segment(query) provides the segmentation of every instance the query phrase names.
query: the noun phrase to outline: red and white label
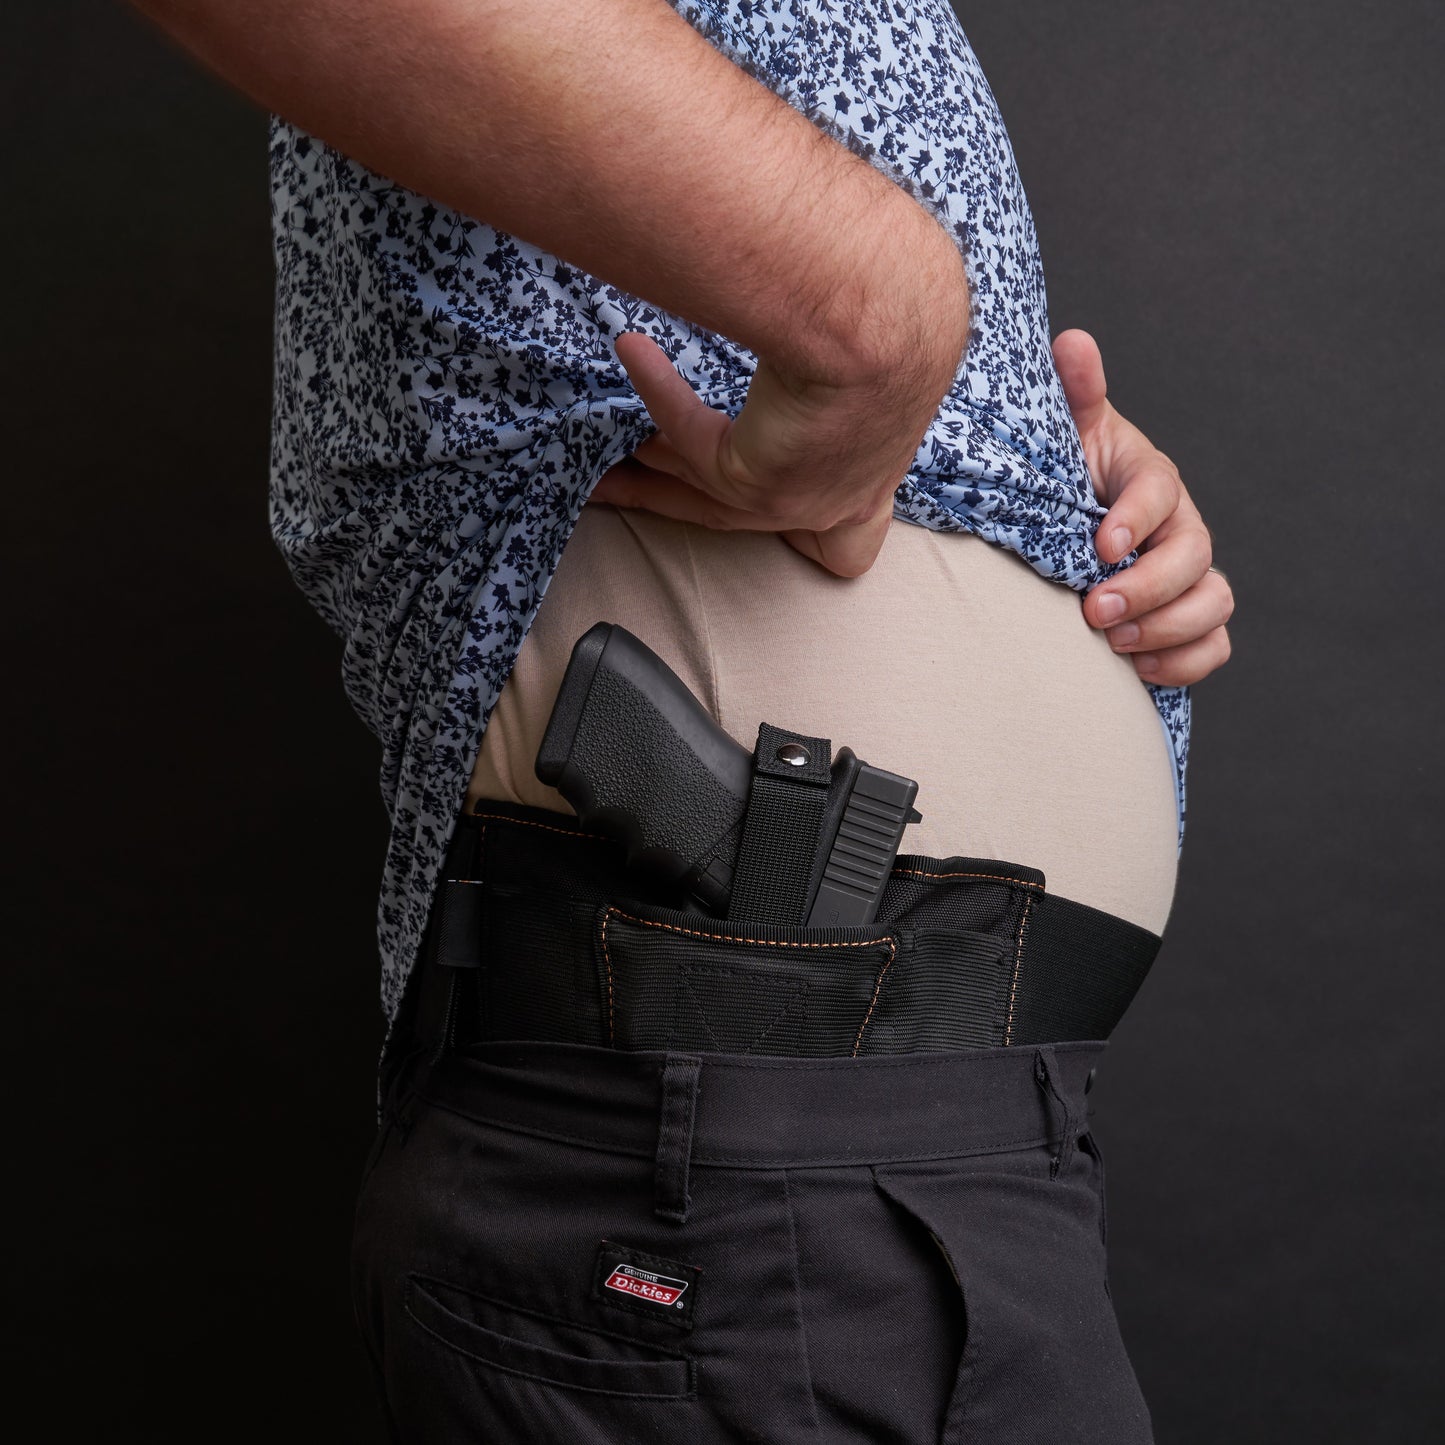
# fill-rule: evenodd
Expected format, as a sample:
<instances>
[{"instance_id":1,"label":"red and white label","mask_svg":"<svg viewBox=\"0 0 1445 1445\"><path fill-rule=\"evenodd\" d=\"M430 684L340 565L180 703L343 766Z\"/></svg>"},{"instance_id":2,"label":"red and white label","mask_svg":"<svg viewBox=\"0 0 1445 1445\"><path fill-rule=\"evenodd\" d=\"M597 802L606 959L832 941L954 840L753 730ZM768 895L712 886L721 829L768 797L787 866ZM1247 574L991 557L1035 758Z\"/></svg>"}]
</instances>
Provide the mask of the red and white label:
<instances>
[{"instance_id":1,"label":"red and white label","mask_svg":"<svg viewBox=\"0 0 1445 1445\"><path fill-rule=\"evenodd\" d=\"M616 1265L604 1282L605 1287L630 1297L665 1307L673 1306L688 1288L686 1281L648 1272L633 1265Z\"/></svg>"}]
</instances>

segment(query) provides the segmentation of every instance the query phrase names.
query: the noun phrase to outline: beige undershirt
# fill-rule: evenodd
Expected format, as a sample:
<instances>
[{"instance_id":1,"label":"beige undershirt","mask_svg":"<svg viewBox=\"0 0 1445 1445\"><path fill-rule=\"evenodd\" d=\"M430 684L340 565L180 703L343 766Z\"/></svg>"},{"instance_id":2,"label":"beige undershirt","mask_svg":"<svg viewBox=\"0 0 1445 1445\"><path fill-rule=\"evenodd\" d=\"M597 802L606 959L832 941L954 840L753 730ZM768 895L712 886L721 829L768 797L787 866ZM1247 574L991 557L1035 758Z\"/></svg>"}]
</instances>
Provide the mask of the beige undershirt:
<instances>
[{"instance_id":1,"label":"beige undershirt","mask_svg":"<svg viewBox=\"0 0 1445 1445\"><path fill-rule=\"evenodd\" d=\"M717 532L640 511L585 505L484 734L466 799L500 798L571 814L561 795L535 778L533 763L574 642L599 619L622 624L663 658L727 732L751 751L761 720L850 746L863 760L918 780L920 822L904 831L902 852L1000 859L1042 869L1050 891L1116 914L1162 934L1174 891L1177 849L1175 792L1166 739L1153 703L1130 662L1084 621L1077 592L1041 577L1013 553L965 533L942 533L894 520L875 566L855 580L835 577L770 533Z\"/></svg>"}]
</instances>

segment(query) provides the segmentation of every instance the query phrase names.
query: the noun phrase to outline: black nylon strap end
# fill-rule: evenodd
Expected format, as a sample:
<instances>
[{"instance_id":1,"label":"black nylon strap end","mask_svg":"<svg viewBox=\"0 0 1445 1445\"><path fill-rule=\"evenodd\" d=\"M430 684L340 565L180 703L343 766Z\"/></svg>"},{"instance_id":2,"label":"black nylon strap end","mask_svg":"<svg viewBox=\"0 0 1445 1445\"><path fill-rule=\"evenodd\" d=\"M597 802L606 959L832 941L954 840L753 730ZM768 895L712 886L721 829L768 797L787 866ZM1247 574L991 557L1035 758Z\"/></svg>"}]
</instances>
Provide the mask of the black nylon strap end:
<instances>
[{"instance_id":1,"label":"black nylon strap end","mask_svg":"<svg viewBox=\"0 0 1445 1445\"><path fill-rule=\"evenodd\" d=\"M435 960L441 967L472 969L480 968L481 925L484 890L479 879L479 833L471 828L456 827L450 842L442 873Z\"/></svg>"},{"instance_id":2,"label":"black nylon strap end","mask_svg":"<svg viewBox=\"0 0 1445 1445\"><path fill-rule=\"evenodd\" d=\"M827 788L831 780L831 744L830 739L799 734L761 722L754 752L754 772L795 784L812 784Z\"/></svg>"},{"instance_id":3,"label":"black nylon strap end","mask_svg":"<svg viewBox=\"0 0 1445 1445\"><path fill-rule=\"evenodd\" d=\"M480 953L483 888L479 881L446 879L443 884L436 962L444 968L477 969L481 963Z\"/></svg>"},{"instance_id":4,"label":"black nylon strap end","mask_svg":"<svg viewBox=\"0 0 1445 1445\"><path fill-rule=\"evenodd\" d=\"M831 740L799 734L762 722L754 752L754 771L728 911L727 919L792 925L804 922L831 779Z\"/></svg>"}]
</instances>

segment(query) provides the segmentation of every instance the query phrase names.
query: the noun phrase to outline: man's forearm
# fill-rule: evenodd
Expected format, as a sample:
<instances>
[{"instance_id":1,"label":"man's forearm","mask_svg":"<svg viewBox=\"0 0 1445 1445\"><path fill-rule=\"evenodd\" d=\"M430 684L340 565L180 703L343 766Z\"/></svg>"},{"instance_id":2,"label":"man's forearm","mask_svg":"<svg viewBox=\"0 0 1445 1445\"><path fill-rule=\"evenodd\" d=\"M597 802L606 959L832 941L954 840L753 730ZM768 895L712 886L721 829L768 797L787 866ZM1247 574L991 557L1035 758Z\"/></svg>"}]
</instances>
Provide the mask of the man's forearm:
<instances>
[{"instance_id":1,"label":"man's forearm","mask_svg":"<svg viewBox=\"0 0 1445 1445\"><path fill-rule=\"evenodd\" d=\"M802 378L844 383L896 366L920 347L958 356L967 326L962 261L951 240L913 199L720 55L659 0L132 0L186 48L256 101L401 184L550 251L624 289L739 342Z\"/></svg>"}]
</instances>

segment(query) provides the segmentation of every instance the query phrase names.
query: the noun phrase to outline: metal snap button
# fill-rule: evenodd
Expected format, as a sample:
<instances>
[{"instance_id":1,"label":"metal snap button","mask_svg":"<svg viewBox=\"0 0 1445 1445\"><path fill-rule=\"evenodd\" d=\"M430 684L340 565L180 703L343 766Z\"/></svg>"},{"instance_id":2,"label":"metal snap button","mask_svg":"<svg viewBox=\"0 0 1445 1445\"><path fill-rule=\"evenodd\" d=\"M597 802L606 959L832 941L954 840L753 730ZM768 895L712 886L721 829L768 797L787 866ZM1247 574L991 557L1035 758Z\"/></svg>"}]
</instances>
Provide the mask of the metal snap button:
<instances>
[{"instance_id":1,"label":"metal snap button","mask_svg":"<svg viewBox=\"0 0 1445 1445\"><path fill-rule=\"evenodd\" d=\"M800 745L795 743L789 743L780 747L775 754L777 761L797 767L806 766L810 760L808 751Z\"/></svg>"}]
</instances>

